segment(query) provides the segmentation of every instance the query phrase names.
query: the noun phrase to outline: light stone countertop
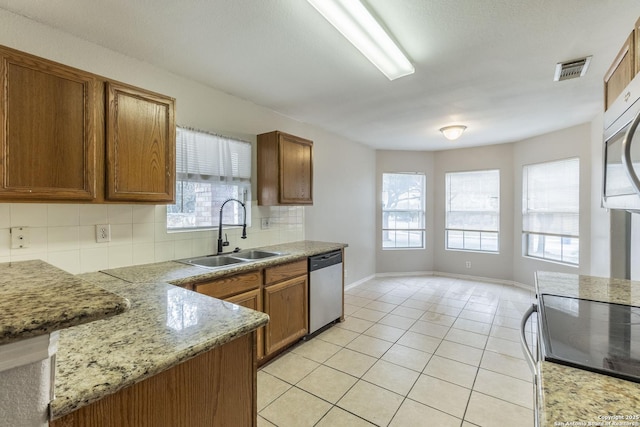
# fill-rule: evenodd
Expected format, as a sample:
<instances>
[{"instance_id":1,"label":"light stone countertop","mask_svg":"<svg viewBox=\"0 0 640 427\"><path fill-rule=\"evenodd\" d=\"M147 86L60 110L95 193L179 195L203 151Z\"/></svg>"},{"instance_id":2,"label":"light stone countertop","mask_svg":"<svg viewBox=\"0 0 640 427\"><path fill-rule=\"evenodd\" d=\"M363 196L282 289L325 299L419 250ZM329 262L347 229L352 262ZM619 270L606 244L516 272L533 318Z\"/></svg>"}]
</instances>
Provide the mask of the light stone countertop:
<instances>
[{"instance_id":1,"label":"light stone countertop","mask_svg":"<svg viewBox=\"0 0 640 427\"><path fill-rule=\"evenodd\" d=\"M281 253L283 255L239 264L233 264L218 268L209 268L190 265L175 261L171 261L105 270L101 272L134 283L164 282L180 286L192 283L196 280L201 281L213 279L231 274L244 272L301 259L311 256L347 247L347 244L315 241L300 241L296 242L274 245L250 249L256 249Z\"/></svg>"},{"instance_id":2,"label":"light stone countertop","mask_svg":"<svg viewBox=\"0 0 640 427\"><path fill-rule=\"evenodd\" d=\"M613 423L629 423L619 425L640 426L640 384L604 375L551 362L538 361L540 396L538 403L540 426L579 425L617 425ZM561 273L537 272L536 277L536 286L537 294L549 294L631 305L640 305L640 282Z\"/></svg>"},{"instance_id":3,"label":"light stone countertop","mask_svg":"<svg viewBox=\"0 0 640 427\"><path fill-rule=\"evenodd\" d=\"M0 345L15 342L20 340L50 333L54 331L110 317L125 312L129 307L129 301L122 297L90 283L40 260L0 263Z\"/></svg>"},{"instance_id":4,"label":"light stone countertop","mask_svg":"<svg viewBox=\"0 0 640 427\"><path fill-rule=\"evenodd\" d=\"M159 283L129 283L102 273L81 274L82 278L128 298L131 302L131 308L126 313L103 321L99 321L61 331L56 362L55 397L51 405L52 419L56 419L109 395L161 372L213 348L220 346L267 323L268 315L167 284Z\"/></svg>"},{"instance_id":5,"label":"light stone countertop","mask_svg":"<svg viewBox=\"0 0 640 427\"><path fill-rule=\"evenodd\" d=\"M301 259L313 255L344 248L347 244L307 241L254 248L285 253L286 255L215 269L194 266L172 261L113 269L77 276L84 280L127 298L131 303L131 309L121 316L61 331L57 359L55 390L56 397L51 406L54 420L117 391L166 370L177 364L252 331L267 323L268 315L177 287L196 281L202 281L240 272Z\"/></svg>"}]
</instances>

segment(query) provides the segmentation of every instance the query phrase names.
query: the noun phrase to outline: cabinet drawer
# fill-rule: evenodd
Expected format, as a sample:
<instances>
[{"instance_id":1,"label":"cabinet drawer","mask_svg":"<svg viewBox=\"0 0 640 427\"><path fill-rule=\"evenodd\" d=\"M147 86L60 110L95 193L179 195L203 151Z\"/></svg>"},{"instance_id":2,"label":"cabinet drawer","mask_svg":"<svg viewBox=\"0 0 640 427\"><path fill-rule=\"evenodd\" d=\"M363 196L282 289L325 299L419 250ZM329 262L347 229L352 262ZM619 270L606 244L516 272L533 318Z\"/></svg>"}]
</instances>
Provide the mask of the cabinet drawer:
<instances>
[{"instance_id":1,"label":"cabinet drawer","mask_svg":"<svg viewBox=\"0 0 640 427\"><path fill-rule=\"evenodd\" d=\"M308 260L306 259L272 267L265 269L265 287L270 285L286 279L303 275L306 275L308 270Z\"/></svg>"},{"instance_id":2,"label":"cabinet drawer","mask_svg":"<svg viewBox=\"0 0 640 427\"><path fill-rule=\"evenodd\" d=\"M193 287L195 291L209 296L222 299L251 290L260 288L262 276L261 271L257 270L222 278L211 281L196 283Z\"/></svg>"}]
</instances>

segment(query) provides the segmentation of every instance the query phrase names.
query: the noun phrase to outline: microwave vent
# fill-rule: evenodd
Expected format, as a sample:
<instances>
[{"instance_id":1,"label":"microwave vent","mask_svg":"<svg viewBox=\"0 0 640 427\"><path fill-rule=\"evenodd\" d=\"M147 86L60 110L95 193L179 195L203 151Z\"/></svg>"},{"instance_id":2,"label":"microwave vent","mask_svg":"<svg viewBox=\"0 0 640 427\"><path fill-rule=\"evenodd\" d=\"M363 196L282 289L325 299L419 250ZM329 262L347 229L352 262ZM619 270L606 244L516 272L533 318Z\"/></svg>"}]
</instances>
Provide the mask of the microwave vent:
<instances>
[{"instance_id":1,"label":"microwave vent","mask_svg":"<svg viewBox=\"0 0 640 427\"><path fill-rule=\"evenodd\" d=\"M589 56L584 58L558 63L555 70L554 81L561 81L581 77L585 75L588 69L592 56Z\"/></svg>"}]
</instances>

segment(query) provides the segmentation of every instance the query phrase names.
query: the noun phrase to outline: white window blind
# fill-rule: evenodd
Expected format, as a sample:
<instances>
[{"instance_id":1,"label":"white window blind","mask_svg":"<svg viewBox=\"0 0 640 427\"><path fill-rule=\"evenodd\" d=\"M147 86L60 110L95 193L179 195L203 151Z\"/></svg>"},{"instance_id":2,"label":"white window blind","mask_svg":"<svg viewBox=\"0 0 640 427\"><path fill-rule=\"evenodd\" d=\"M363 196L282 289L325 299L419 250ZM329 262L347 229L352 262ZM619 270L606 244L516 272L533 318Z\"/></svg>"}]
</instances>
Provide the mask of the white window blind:
<instances>
[{"instance_id":1,"label":"white window blind","mask_svg":"<svg viewBox=\"0 0 640 427\"><path fill-rule=\"evenodd\" d=\"M178 178L199 181L205 181L250 182L251 176L251 143L201 131L178 127L176 134L176 171Z\"/></svg>"},{"instance_id":2,"label":"white window blind","mask_svg":"<svg viewBox=\"0 0 640 427\"><path fill-rule=\"evenodd\" d=\"M526 255L573 264L578 264L579 244L579 158L572 158L563 160L523 166L523 230L526 240Z\"/></svg>"},{"instance_id":3,"label":"white window blind","mask_svg":"<svg viewBox=\"0 0 640 427\"><path fill-rule=\"evenodd\" d=\"M238 199L245 203L247 211L247 224L250 224L251 154L251 143L236 139L189 128L178 127L176 134L176 204L167 208L167 228L171 230L186 229L209 228L218 226L220 205L229 198ZM237 204L225 206L223 224L241 224L243 220L243 209Z\"/></svg>"},{"instance_id":4,"label":"white window blind","mask_svg":"<svg viewBox=\"0 0 640 427\"><path fill-rule=\"evenodd\" d=\"M450 172L445 174L446 210L446 248L456 250L469 250L476 251L499 252L500 194L500 175L499 170L482 170L478 171Z\"/></svg>"}]
</instances>

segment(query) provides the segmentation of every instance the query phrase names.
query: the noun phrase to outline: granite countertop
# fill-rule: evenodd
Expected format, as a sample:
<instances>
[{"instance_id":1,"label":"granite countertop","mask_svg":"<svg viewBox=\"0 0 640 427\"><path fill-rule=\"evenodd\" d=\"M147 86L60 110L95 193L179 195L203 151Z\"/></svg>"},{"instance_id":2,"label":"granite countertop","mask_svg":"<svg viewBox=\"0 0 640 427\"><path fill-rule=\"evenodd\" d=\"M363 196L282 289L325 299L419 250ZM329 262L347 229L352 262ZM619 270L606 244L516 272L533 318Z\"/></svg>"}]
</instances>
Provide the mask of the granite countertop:
<instances>
[{"instance_id":1,"label":"granite countertop","mask_svg":"<svg viewBox=\"0 0 640 427\"><path fill-rule=\"evenodd\" d=\"M346 247L343 243L303 241L291 243L254 248L283 253L281 256L213 269L194 266L172 261L106 270L102 272L84 274L77 277L128 299L131 303L131 309L120 316L61 331L57 358L55 398L51 405L54 420L121 389L157 374L201 353L230 341L267 323L268 315L183 289L178 286L241 272L297 260L310 256Z\"/></svg>"},{"instance_id":2,"label":"granite countertop","mask_svg":"<svg viewBox=\"0 0 640 427\"><path fill-rule=\"evenodd\" d=\"M40 260L0 263L0 345L10 343L98 320L113 316L124 312L129 308L129 300L90 283Z\"/></svg>"},{"instance_id":3,"label":"granite countertop","mask_svg":"<svg viewBox=\"0 0 640 427\"><path fill-rule=\"evenodd\" d=\"M255 249L281 253L283 255L216 268L211 268L195 266L173 261L104 270L102 272L133 283L148 282L164 282L180 286L192 283L196 280L201 281L213 279L231 274L263 268L273 265L280 264L347 247L347 244L315 241L300 241L296 242L260 247Z\"/></svg>"},{"instance_id":4,"label":"granite countertop","mask_svg":"<svg viewBox=\"0 0 640 427\"><path fill-rule=\"evenodd\" d=\"M141 381L208 350L226 343L267 323L268 315L164 283L130 283L102 273L88 273L80 276L86 280L129 299L132 307L126 313L106 320L95 322L61 331L56 363L55 398L51 404L52 419L56 419L128 386Z\"/></svg>"},{"instance_id":5,"label":"granite countertop","mask_svg":"<svg viewBox=\"0 0 640 427\"><path fill-rule=\"evenodd\" d=\"M583 425L614 425L615 422L624 423L619 425L640 426L640 384L604 375L551 362L538 361L540 391L538 405L540 426ZM640 282L561 273L537 272L536 277L536 294L549 294L631 305L640 305Z\"/></svg>"}]
</instances>

